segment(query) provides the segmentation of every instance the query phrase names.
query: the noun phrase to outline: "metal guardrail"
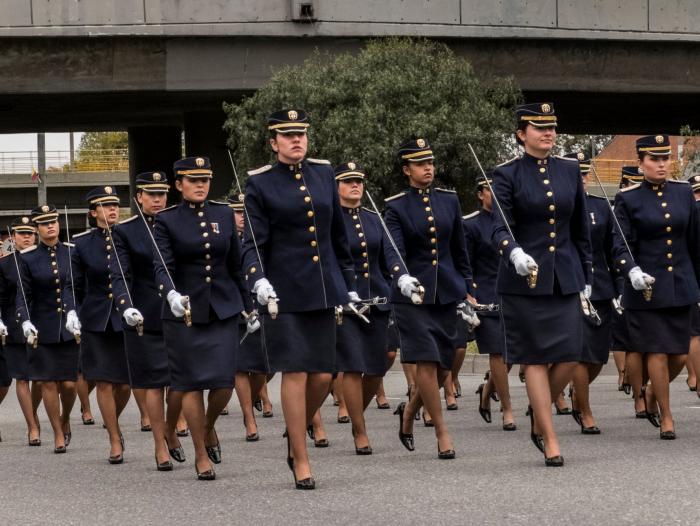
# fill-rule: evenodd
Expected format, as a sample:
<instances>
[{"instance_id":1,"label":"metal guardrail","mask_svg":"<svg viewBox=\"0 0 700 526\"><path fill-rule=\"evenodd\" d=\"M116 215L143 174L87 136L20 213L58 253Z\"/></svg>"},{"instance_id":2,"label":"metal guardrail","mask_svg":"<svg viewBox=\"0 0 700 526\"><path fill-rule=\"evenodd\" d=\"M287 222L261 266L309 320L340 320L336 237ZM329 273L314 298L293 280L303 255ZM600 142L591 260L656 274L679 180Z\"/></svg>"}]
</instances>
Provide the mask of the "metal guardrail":
<instances>
[{"instance_id":1,"label":"metal guardrail","mask_svg":"<svg viewBox=\"0 0 700 526\"><path fill-rule=\"evenodd\" d=\"M73 162L69 151L58 150L45 152L46 173L101 172L129 171L128 149L112 149L110 150L83 150L76 152ZM38 156L37 151L16 151L14 152L0 152L0 175L11 174L31 174L34 170L38 170Z\"/></svg>"}]
</instances>

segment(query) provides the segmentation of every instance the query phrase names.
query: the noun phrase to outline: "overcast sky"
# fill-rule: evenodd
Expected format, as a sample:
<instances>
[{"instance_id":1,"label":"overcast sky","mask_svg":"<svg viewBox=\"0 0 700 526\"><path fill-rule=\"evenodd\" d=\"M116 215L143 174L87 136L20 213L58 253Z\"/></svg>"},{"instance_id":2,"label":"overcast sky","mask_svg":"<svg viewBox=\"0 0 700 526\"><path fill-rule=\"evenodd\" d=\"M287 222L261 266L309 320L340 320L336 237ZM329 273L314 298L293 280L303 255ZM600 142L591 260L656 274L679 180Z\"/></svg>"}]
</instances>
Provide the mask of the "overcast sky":
<instances>
[{"instance_id":1,"label":"overcast sky","mask_svg":"<svg viewBox=\"0 0 700 526\"><path fill-rule=\"evenodd\" d=\"M36 151L37 147L37 135L34 133L26 133L24 134L0 134L0 152ZM69 133L46 133L46 149L56 151L56 150L69 151ZM77 148L82 134L81 132L74 133L75 141L75 147Z\"/></svg>"}]
</instances>

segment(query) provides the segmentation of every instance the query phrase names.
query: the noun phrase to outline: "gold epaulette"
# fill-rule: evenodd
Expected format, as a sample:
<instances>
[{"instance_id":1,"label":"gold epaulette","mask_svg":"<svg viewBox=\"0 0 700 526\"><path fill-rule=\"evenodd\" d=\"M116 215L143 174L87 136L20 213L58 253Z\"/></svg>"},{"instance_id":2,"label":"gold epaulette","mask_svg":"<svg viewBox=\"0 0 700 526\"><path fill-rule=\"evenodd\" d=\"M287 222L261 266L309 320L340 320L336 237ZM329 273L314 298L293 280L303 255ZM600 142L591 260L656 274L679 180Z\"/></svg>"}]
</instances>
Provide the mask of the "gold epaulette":
<instances>
[{"instance_id":1,"label":"gold epaulette","mask_svg":"<svg viewBox=\"0 0 700 526\"><path fill-rule=\"evenodd\" d=\"M36 249L37 247L37 245L33 245L20 251L21 254L24 254L32 251Z\"/></svg>"},{"instance_id":2,"label":"gold epaulette","mask_svg":"<svg viewBox=\"0 0 700 526\"><path fill-rule=\"evenodd\" d=\"M402 197L406 195L406 192L401 192L401 193L391 196L385 199L384 200L385 203Z\"/></svg>"},{"instance_id":3,"label":"gold epaulette","mask_svg":"<svg viewBox=\"0 0 700 526\"><path fill-rule=\"evenodd\" d=\"M642 186L638 183L627 187L620 190L621 192L625 192L636 189L641 187Z\"/></svg>"},{"instance_id":4,"label":"gold epaulette","mask_svg":"<svg viewBox=\"0 0 700 526\"><path fill-rule=\"evenodd\" d=\"M478 209L477 211L476 211L464 216L463 217L464 220L473 218L478 216L480 212Z\"/></svg>"},{"instance_id":5,"label":"gold epaulette","mask_svg":"<svg viewBox=\"0 0 700 526\"><path fill-rule=\"evenodd\" d=\"M253 170L251 170L246 173L250 176L257 175L265 172L270 170L273 166L269 164Z\"/></svg>"},{"instance_id":6,"label":"gold epaulette","mask_svg":"<svg viewBox=\"0 0 700 526\"><path fill-rule=\"evenodd\" d=\"M329 165L331 164L329 160L321 159L307 158L307 162L311 163L312 164L322 164Z\"/></svg>"}]
</instances>

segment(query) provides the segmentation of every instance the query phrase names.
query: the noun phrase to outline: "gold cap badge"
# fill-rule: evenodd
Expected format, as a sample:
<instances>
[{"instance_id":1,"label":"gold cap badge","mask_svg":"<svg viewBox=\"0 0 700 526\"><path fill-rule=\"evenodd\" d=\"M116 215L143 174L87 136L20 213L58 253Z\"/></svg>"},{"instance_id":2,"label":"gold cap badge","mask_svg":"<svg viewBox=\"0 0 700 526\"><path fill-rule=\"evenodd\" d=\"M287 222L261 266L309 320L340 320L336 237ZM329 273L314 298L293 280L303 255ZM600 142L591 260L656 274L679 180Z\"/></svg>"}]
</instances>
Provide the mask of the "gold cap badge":
<instances>
[{"instance_id":1,"label":"gold cap badge","mask_svg":"<svg viewBox=\"0 0 700 526\"><path fill-rule=\"evenodd\" d=\"M541 105L541 111L544 113L550 113L551 111L551 107L550 105L545 103Z\"/></svg>"},{"instance_id":2,"label":"gold cap badge","mask_svg":"<svg viewBox=\"0 0 700 526\"><path fill-rule=\"evenodd\" d=\"M293 121L297 120L298 119L298 115L297 111L293 110L289 110L291 111L288 111L288 118Z\"/></svg>"},{"instance_id":3,"label":"gold cap badge","mask_svg":"<svg viewBox=\"0 0 700 526\"><path fill-rule=\"evenodd\" d=\"M583 161L585 159L585 155L582 153L580 152L577 154L577 158L579 161Z\"/></svg>"},{"instance_id":4,"label":"gold cap badge","mask_svg":"<svg viewBox=\"0 0 700 526\"><path fill-rule=\"evenodd\" d=\"M200 157L198 157L195 159L195 163L197 167L203 167L205 163L204 159Z\"/></svg>"},{"instance_id":5,"label":"gold cap badge","mask_svg":"<svg viewBox=\"0 0 700 526\"><path fill-rule=\"evenodd\" d=\"M161 180L161 175L159 173L155 172L154 174L153 172L153 181L155 181L157 182Z\"/></svg>"},{"instance_id":6,"label":"gold cap badge","mask_svg":"<svg viewBox=\"0 0 700 526\"><path fill-rule=\"evenodd\" d=\"M112 194L113 192L112 188L110 186L106 186L105 188L104 186L104 190L106 194Z\"/></svg>"},{"instance_id":7,"label":"gold cap badge","mask_svg":"<svg viewBox=\"0 0 700 526\"><path fill-rule=\"evenodd\" d=\"M356 168L356 164L353 162L349 162L348 164L348 168L351 170L355 170Z\"/></svg>"},{"instance_id":8,"label":"gold cap badge","mask_svg":"<svg viewBox=\"0 0 700 526\"><path fill-rule=\"evenodd\" d=\"M655 138L655 139L658 144L662 144L664 141L664 139L662 135L657 135Z\"/></svg>"},{"instance_id":9,"label":"gold cap badge","mask_svg":"<svg viewBox=\"0 0 700 526\"><path fill-rule=\"evenodd\" d=\"M44 213L48 213L50 210L49 206L45 205L44 204L41 208L41 211Z\"/></svg>"},{"instance_id":10,"label":"gold cap badge","mask_svg":"<svg viewBox=\"0 0 700 526\"><path fill-rule=\"evenodd\" d=\"M420 138L422 139L417 139L416 144L417 142L418 147L423 148L424 148L426 144L424 139Z\"/></svg>"},{"instance_id":11,"label":"gold cap badge","mask_svg":"<svg viewBox=\"0 0 700 526\"><path fill-rule=\"evenodd\" d=\"M24 224L28 224L29 222L29 218L27 217L22 217L21 222Z\"/></svg>"},{"instance_id":12,"label":"gold cap badge","mask_svg":"<svg viewBox=\"0 0 700 526\"><path fill-rule=\"evenodd\" d=\"M239 202L243 203L244 201L245 195L241 193L241 194L238 195L238 198Z\"/></svg>"}]
</instances>

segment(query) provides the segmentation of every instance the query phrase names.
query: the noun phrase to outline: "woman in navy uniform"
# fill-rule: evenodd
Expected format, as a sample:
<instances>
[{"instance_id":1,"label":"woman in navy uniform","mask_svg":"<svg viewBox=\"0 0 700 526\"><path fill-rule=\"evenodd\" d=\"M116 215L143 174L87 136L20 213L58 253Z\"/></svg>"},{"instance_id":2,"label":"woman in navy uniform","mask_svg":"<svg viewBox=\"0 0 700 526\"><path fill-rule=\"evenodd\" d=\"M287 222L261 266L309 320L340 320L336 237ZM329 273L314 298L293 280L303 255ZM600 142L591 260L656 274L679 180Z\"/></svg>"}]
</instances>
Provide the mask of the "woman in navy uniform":
<instances>
[{"instance_id":1,"label":"woman in navy uniform","mask_svg":"<svg viewBox=\"0 0 700 526\"><path fill-rule=\"evenodd\" d=\"M53 205L44 205L32 210L32 220L37 226L40 243L22 251L19 260L21 283L16 295L17 313L24 335L28 342L35 337L38 341L36 347L28 345L30 380L40 383L44 405L54 432L54 453L65 453L71 439L70 416L76 396L75 384L77 380L79 351L75 336L80 334L81 327L75 308L71 276L69 247L59 241L58 213Z\"/></svg>"},{"instance_id":2,"label":"woman in navy uniform","mask_svg":"<svg viewBox=\"0 0 700 526\"><path fill-rule=\"evenodd\" d=\"M375 305L365 312L368 323L349 313L343 319L343 323L337 329L336 368L339 373L343 373L343 393L351 422L356 454L365 455L373 454L365 426L364 412L373 398L379 384L387 369L387 358L386 345L390 305ZM335 171L335 178L338 183L338 191L351 252L355 265L356 281L355 290L363 299L388 298L390 291L388 282L390 278L384 253L384 234L379 218L374 212L360 206L364 191L365 172L356 163L350 162L338 166Z\"/></svg>"},{"instance_id":3,"label":"woman in navy uniform","mask_svg":"<svg viewBox=\"0 0 700 526\"><path fill-rule=\"evenodd\" d=\"M73 237L75 244L72 254L74 284L83 330L83 340L81 348L81 370L86 381L96 383L96 392L98 404L110 441L109 464L119 464L123 463L124 445L118 419L130 398L129 376L123 336L121 316L115 303L108 264L113 257L113 243L110 227L117 223L119 215L119 199L111 185L92 189L86 197L89 207L90 221L97 226Z\"/></svg>"},{"instance_id":4,"label":"woman in navy uniform","mask_svg":"<svg viewBox=\"0 0 700 526\"><path fill-rule=\"evenodd\" d=\"M610 206L606 198L586 193L586 200L593 258L592 269L592 290L590 301L602 322L598 326L585 319L583 326L583 337L582 356L574 371L572 397L572 416L580 426L582 434L593 435L601 434L592 412L589 401L589 386L595 379L608 361L612 341L613 299L622 294L617 289L612 273L613 266L613 242L614 220ZM591 161L583 152L569 154L564 156L578 161L584 188L587 190L591 167Z\"/></svg>"},{"instance_id":5,"label":"woman in navy uniform","mask_svg":"<svg viewBox=\"0 0 700 526\"><path fill-rule=\"evenodd\" d=\"M265 358L266 354L264 347L265 343L263 330L247 331L247 319L241 314L239 325L242 336L242 340L238 354L236 368L235 388L243 416L243 421L246 432L246 441L253 442L260 440L254 410L255 401L260 400L267 379L266 372L269 368ZM229 207L233 210L238 236L242 238L245 224L243 196L239 195L229 198Z\"/></svg>"},{"instance_id":6,"label":"woman in navy uniform","mask_svg":"<svg viewBox=\"0 0 700 526\"><path fill-rule=\"evenodd\" d=\"M531 406L531 440L544 453L547 466L562 466L564 462L552 421L551 404L569 382L581 353L582 331L580 291L590 298L591 247L585 194L577 161L550 155L555 142L557 119L550 103L520 105L516 108L517 124L516 139L524 148L525 154L497 167L493 175L495 196L508 223L508 227L499 213L494 216L493 239L502 255L498 273L498 289L506 337L504 358L507 364L524 364L527 390Z\"/></svg>"},{"instance_id":7,"label":"woman in navy uniform","mask_svg":"<svg viewBox=\"0 0 700 526\"><path fill-rule=\"evenodd\" d=\"M400 339L401 362L416 363L416 392L409 402L400 404L396 411L400 420L399 439L409 451L414 451L413 426L414 416L421 406L425 406L434 424L438 449L438 459L455 459L452 440L442 413L439 390L446 380L454 360L458 302L465 302L472 279L465 243L460 208L456 192L433 187L435 175L433 152L426 140L420 138L406 142L400 147L398 155L403 174L408 180L408 189L386 200L386 223L398 251L391 247L385 250L394 281L391 298Z\"/></svg>"},{"instance_id":8,"label":"woman in navy uniform","mask_svg":"<svg viewBox=\"0 0 700 526\"><path fill-rule=\"evenodd\" d=\"M168 351L172 390L183 392L182 407L189 426L195 450L196 469L199 480L214 480L215 472L211 463L221 463L221 449L215 426L217 419L230 400L233 390L239 339L238 318L247 304L252 311L241 273L241 249L233 217L227 204L207 200L213 172L207 157L188 157L174 162L177 190L182 193L182 202L159 212L155 220L154 235L159 251L154 260L158 288L167 301L162 310L163 330ZM210 390L205 413L203 390Z\"/></svg>"},{"instance_id":9,"label":"woman in navy uniform","mask_svg":"<svg viewBox=\"0 0 700 526\"><path fill-rule=\"evenodd\" d=\"M154 440L157 471L169 471L174 469L168 455L180 463L186 460L176 434L176 422L181 409L181 397L175 392L169 392L166 418L164 400L165 388L170 385L170 374L168 364L168 354L163 336L161 316L163 301L154 280L154 250L151 236L156 213L165 208L169 186L164 172L145 172L136 176L136 198L142 210L143 218L138 214L115 225L112 231L114 248L113 257L109 260L110 276L116 305L124 320L123 333L129 371L130 384L135 396L138 391L142 392Z\"/></svg>"},{"instance_id":10,"label":"woman in navy uniform","mask_svg":"<svg viewBox=\"0 0 700 526\"><path fill-rule=\"evenodd\" d=\"M669 384L683 369L690 342L692 310L700 299L698 280L700 273L700 247L698 215L692 190L687 182L670 179L670 164L671 146L667 135L640 137L636 142L640 169L644 176L644 181L621 192L616 196L615 211L630 250L616 230L615 265L620 274L629 278L625 283L623 298L629 333L630 347L633 352L645 353L645 362L651 383L645 399L648 419L660 429L660 439L672 440L676 438L669 397ZM651 406L654 397L660 410L660 422Z\"/></svg>"},{"instance_id":11,"label":"woman in navy uniform","mask_svg":"<svg viewBox=\"0 0 700 526\"><path fill-rule=\"evenodd\" d=\"M692 307L691 344L690 342L689 353L687 362L688 376L687 382L691 392L698 392L698 397L700 394L697 389L697 372L700 371L700 305L696 308ZM700 211L700 175L694 175L689 178L689 182L692 187L694 195L696 208Z\"/></svg>"},{"instance_id":12,"label":"woman in navy uniform","mask_svg":"<svg viewBox=\"0 0 700 526\"><path fill-rule=\"evenodd\" d=\"M472 295L479 304L498 304L496 282L499 265L499 255L492 241L493 223L492 195L485 178L481 175L477 180L477 196L481 205L479 210L464 217L464 230L469 257L473 273ZM489 355L489 380L481 385L477 391L479 398L479 413L486 422L491 422L490 399L493 390L498 394L502 410L502 428L506 431L516 431L509 390L508 375L510 368L503 360L504 344L503 329L499 313L495 312L484 312L479 314L480 323L474 330L479 353ZM488 183L493 183L490 177Z\"/></svg>"},{"instance_id":13,"label":"woman in navy uniform","mask_svg":"<svg viewBox=\"0 0 700 526\"><path fill-rule=\"evenodd\" d=\"M287 463L293 473L296 489L315 489L306 446L306 429L328 393L335 366L336 331L335 308L360 298L354 291L355 273L333 172L329 162L324 160L306 159L308 119L304 111L290 109L273 113L268 119L271 146L277 157L277 162L250 172L246 185L245 204L251 228L244 232L244 259L247 276L260 306L276 305L279 299L279 313L274 320L269 313L263 317L267 354L271 372L282 372L281 398L287 431L288 449Z\"/></svg>"},{"instance_id":14,"label":"woman in navy uniform","mask_svg":"<svg viewBox=\"0 0 700 526\"><path fill-rule=\"evenodd\" d=\"M9 377L15 380L17 398L27 425L28 445L33 446L41 446L39 421L36 413L41 400L41 389L38 383L30 383L28 372L28 356L24 338L21 327L16 318L17 270L15 256L19 257L19 252L34 245L36 236L36 228L29 216L22 216L14 220L11 225L12 245L16 250L15 255L10 254L0 258L0 316L7 328L7 333L2 350L5 360Z\"/></svg>"}]
</instances>

